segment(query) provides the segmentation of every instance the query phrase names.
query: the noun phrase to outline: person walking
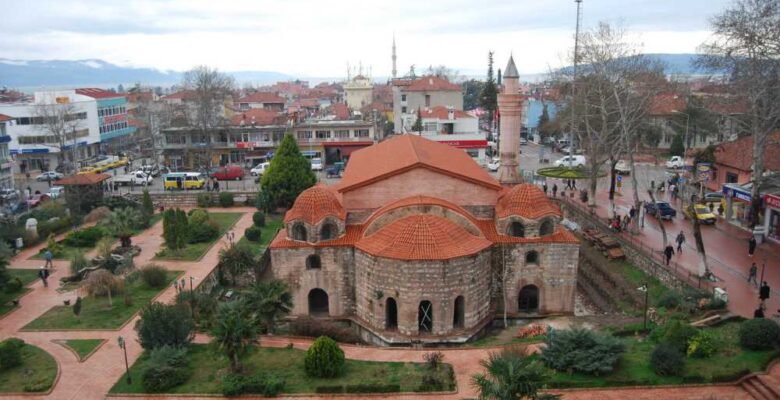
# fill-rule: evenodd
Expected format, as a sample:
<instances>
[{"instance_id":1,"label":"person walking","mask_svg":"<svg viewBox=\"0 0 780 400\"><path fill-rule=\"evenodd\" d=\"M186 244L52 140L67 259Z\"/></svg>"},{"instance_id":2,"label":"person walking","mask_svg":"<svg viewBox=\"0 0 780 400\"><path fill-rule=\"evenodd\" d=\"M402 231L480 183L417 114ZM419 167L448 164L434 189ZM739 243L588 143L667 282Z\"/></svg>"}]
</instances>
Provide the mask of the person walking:
<instances>
[{"instance_id":1,"label":"person walking","mask_svg":"<svg viewBox=\"0 0 780 400\"><path fill-rule=\"evenodd\" d=\"M48 287L48 284L47 279L49 275L49 272L47 268L41 267L38 273L39 278L42 280L44 287Z\"/></svg>"},{"instance_id":2,"label":"person walking","mask_svg":"<svg viewBox=\"0 0 780 400\"><path fill-rule=\"evenodd\" d=\"M757 278L757 274L758 270L757 266L755 262L753 262L749 270L749 275L747 281L749 283L752 281L756 288L757 286L758 288Z\"/></svg>"},{"instance_id":3,"label":"person walking","mask_svg":"<svg viewBox=\"0 0 780 400\"><path fill-rule=\"evenodd\" d=\"M548 187L546 183L543 184L543 189L545 196L547 196L548 188Z\"/></svg>"},{"instance_id":4,"label":"person walking","mask_svg":"<svg viewBox=\"0 0 780 400\"><path fill-rule=\"evenodd\" d=\"M682 248L683 244L686 240L685 236L683 231L681 230L679 234L677 235L675 240L677 244L677 250L678 254L682 254Z\"/></svg>"},{"instance_id":5,"label":"person walking","mask_svg":"<svg viewBox=\"0 0 780 400\"><path fill-rule=\"evenodd\" d=\"M52 252L47 248L44 254L45 264L43 268L53 268L52 262L53 256Z\"/></svg>"},{"instance_id":6,"label":"person walking","mask_svg":"<svg viewBox=\"0 0 780 400\"><path fill-rule=\"evenodd\" d=\"M675 252L673 246L669 243L664 250L666 265L669 266L670 262L671 259Z\"/></svg>"},{"instance_id":7,"label":"person walking","mask_svg":"<svg viewBox=\"0 0 780 400\"><path fill-rule=\"evenodd\" d=\"M631 220L635 220L634 219L637 215L637 211L635 207L632 205L629 211L629 215Z\"/></svg>"},{"instance_id":8,"label":"person walking","mask_svg":"<svg viewBox=\"0 0 780 400\"><path fill-rule=\"evenodd\" d=\"M748 243L749 247L748 252L750 257L753 257L757 244L755 237L756 236L751 235L751 236Z\"/></svg>"},{"instance_id":9,"label":"person walking","mask_svg":"<svg viewBox=\"0 0 780 400\"><path fill-rule=\"evenodd\" d=\"M220 188L219 187L219 181L215 178L214 177L213 185L213 189L215 192L219 192Z\"/></svg>"},{"instance_id":10,"label":"person walking","mask_svg":"<svg viewBox=\"0 0 780 400\"><path fill-rule=\"evenodd\" d=\"M557 188L557 183L555 183L552 188L553 196L554 199L557 195L558 187Z\"/></svg>"}]
</instances>

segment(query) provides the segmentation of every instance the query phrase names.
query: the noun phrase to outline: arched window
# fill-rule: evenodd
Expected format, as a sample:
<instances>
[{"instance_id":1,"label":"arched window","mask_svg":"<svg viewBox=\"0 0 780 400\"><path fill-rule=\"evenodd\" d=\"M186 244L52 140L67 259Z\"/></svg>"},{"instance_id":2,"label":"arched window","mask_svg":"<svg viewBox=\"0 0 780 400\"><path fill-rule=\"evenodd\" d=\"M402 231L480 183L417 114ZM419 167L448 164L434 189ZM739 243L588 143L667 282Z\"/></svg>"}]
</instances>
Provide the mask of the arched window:
<instances>
[{"instance_id":1,"label":"arched window","mask_svg":"<svg viewBox=\"0 0 780 400\"><path fill-rule=\"evenodd\" d=\"M508 229L507 234L514 237L524 237L525 233L525 230L523 224L517 221L513 221L509 226Z\"/></svg>"},{"instance_id":2,"label":"arched window","mask_svg":"<svg viewBox=\"0 0 780 400\"><path fill-rule=\"evenodd\" d=\"M538 264L539 262L539 255L537 251L530 251L526 253L525 258L525 263L528 264Z\"/></svg>"},{"instance_id":3,"label":"arched window","mask_svg":"<svg viewBox=\"0 0 780 400\"><path fill-rule=\"evenodd\" d=\"M306 262L306 268L309 269L321 269L321 261L319 256L317 255L311 255L307 257Z\"/></svg>"},{"instance_id":4,"label":"arched window","mask_svg":"<svg viewBox=\"0 0 780 400\"><path fill-rule=\"evenodd\" d=\"M391 330L396 329L398 324L397 315L397 304L394 298L389 297L386 301L385 312L386 310L385 327L386 329Z\"/></svg>"},{"instance_id":5,"label":"arched window","mask_svg":"<svg viewBox=\"0 0 780 400\"><path fill-rule=\"evenodd\" d=\"M540 224L539 229L539 236L544 236L552 234L554 230L554 225L551 219L546 219Z\"/></svg>"},{"instance_id":6,"label":"arched window","mask_svg":"<svg viewBox=\"0 0 780 400\"><path fill-rule=\"evenodd\" d=\"M322 227L320 233L320 239L321 241L334 239L337 235L337 227L332 222L326 222Z\"/></svg>"},{"instance_id":7,"label":"arched window","mask_svg":"<svg viewBox=\"0 0 780 400\"><path fill-rule=\"evenodd\" d=\"M307 240L307 234L306 229L304 225L300 223L296 223L293 227L293 238L294 240L305 241Z\"/></svg>"},{"instance_id":8,"label":"arched window","mask_svg":"<svg viewBox=\"0 0 780 400\"><path fill-rule=\"evenodd\" d=\"M315 316L325 316L329 315L329 307L328 294L324 290L317 288L310 290L308 297L309 314Z\"/></svg>"},{"instance_id":9,"label":"arched window","mask_svg":"<svg viewBox=\"0 0 780 400\"><path fill-rule=\"evenodd\" d=\"M518 311L526 313L534 312L538 311L539 305L539 291L537 286L533 285L527 285L522 288L518 296Z\"/></svg>"},{"instance_id":10,"label":"arched window","mask_svg":"<svg viewBox=\"0 0 780 400\"><path fill-rule=\"evenodd\" d=\"M465 316L465 302L463 296L458 296L454 302L453 327L454 328L463 328L464 324Z\"/></svg>"},{"instance_id":11,"label":"arched window","mask_svg":"<svg viewBox=\"0 0 780 400\"><path fill-rule=\"evenodd\" d=\"M433 329L433 313L432 304L430 301L424 300L419 303L418 312L418 331L421 333L431 332Z\"/></svg>"}]
</instances>

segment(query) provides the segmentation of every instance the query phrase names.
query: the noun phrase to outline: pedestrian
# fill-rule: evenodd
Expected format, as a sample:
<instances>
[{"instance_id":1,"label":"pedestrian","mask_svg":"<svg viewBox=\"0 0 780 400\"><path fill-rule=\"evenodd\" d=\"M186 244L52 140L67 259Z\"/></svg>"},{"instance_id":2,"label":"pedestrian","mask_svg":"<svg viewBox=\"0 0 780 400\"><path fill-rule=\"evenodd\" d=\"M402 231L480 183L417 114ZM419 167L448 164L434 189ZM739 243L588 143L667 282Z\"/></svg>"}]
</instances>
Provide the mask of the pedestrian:
<instances>
[{"instance_id":1,"label":"pedestrian","mask_svg":"<svg viewBox=\"0 0 780 400\"><path fill-rule=\"evenodd\" d=\"M548 188L548 187L546 183L543 184L543 189L545 196L547 196Z\"/></svg>"},{"instance_id":2,"label":"pedestrian","mask_svg":"<svg viewBox=\"0 0 780 400\"><path fill-rule=\"evenodd\" d=\"M762 285L759 290L759 298L761 301L762 306L769 297L770 295L770 288L767 283L766 281L763 281Z\"/></svg>"},{"instance_id":3,"label":"pedestrian","mask_svg":"<svg viewBox=\"0 0 780 400\"><path fill-rule=\"evenodd\" d=\"M754 312L754 319L763 318L765 318L764 309L765 307L762 303Z\"/></svg>"},{"instance_id":4,"label":"pedestrian","mask_svg":"<svg viewBox=\"0 0 780 400\"><path fill-rule=\"evenodd\" d=\"M679 234L677 236L675 240L677 244L677 249L678 255L682 253L682 248L683 244L686 240L685 236L683 231L681 230Z\"/></svg>"},{"instance_id":5,"label":"pedestrian","mask_svg":"<svg viewBox=\"0 0 780 400\"><path fill-rule=\"evenodd\" d=\"M753 257L757 243L754 235L751 235L748 245L749 245L749 256L752 257Z\"/></svg>"},{"instance_id":6,"label":"pedestrian","mask_svg":"<svg viewBox=\"0 0 780 400\"><path fill-rule=\"evenodd\" d=\"M722 216L724 212L724 208L722 203L720 204L719 204L718 208L718 212L719 216Z\"/></svg>"},{"instance_id":7,"label":"pedestrian","mask_svg":"<svg viewBox=\"0 0 780 400\"><path fill-rule=\"evenodd\" d=\"M712 202L710 202L708 206L710 213L714 213L714 206Z\"/></svg>"},{"instance_id":8,"label":"pedestrian","mask_svg":"<svg viewBox=\"0 0 780 400\"><path fill-rule=\"evenodd\" d=\"M219 192L220 188L219 187L219 181L215 178L214 177L213 185L213 189L215 192Z\"/></svg>"},{"instance_id":9,"label":"pedestrian","mask_svg":"<svg viewBox=\"0 0 780 400\"><path fill-rule=\"evenodd\" d=\"M572 189L577 189L576 184L576 179L571 179Z\"/></svg>"},{"instance_id":10,"label":"pedestrian","mask_svg":"<svg viewBox=\"0 0 780 400\"><path fill-rule=\"evenodd\" d=\"M27 186L26 190L27 192L27 197L28 199L32 197L32 190L30 186Z\"/></svg>"},{"instance_id":11,"label":"pedestrian","mask_svg":"<svg viewBox=\"0 0 780 400\"><path fill-rule=\"evenodd\" d=\"M757 274L758 270L757 266L755 262L753 262L750 268L749 272L749 276L747 280L748 283L753 282L756 287L758 287L757 278Z\"/></svg>"},{"instance_id":12,"label":"pedestrian","mask_svg":"<svg viewBox=\"0 0 780 400\"><path fill-rule=\"evenodd\" d=\"M669 187L669 194L671 199L674 200L676 195L676 185L672 184L670 184Z\"/></svg>"},{"instance_id":13,"label":"pedestrian","mask_svg":"<svg viewBox=\"0 0 780 400\"><path fill-rule=\"evenodd\" d=\"M558 186L557 188L557 183L554 183L553 188L552 186L553 197L555 197L557 196Z\"/></svg>"},{"instance_id":14,"label":"pedestrian","mask_svg":"<svg viewBox=\"0 0 780 400\"><path fill-rule=\"evenodd\" d=\"M651 180L650 185L650 190L653 191L655 190L655 181L653 180Z\"/></svg>"},{"instance_id":15,"label":"pedestrian","mask_svg":"<svg viewBox=\"0 0 780 400\"><path fill-rule=\"evenodd\" d=\"M622 229L623 231L627 231L627 229L630 223L630 217L629 215L625 215L623 219L622 225Z\"/></svg>"},{"instance_id":16,"label":"pedestrian","mask_svg":"<svg viewBox=\"0 0 780 400\"><path fill-rule=\"evenodd\" d=\"M38 273L39 278L42 280L44 287L48 287L48 284L47 279L49 275L49 271L45 268L41 267Z\"/></svg>"},{"instance_id":17,"label":"pedestrian","mask_svg":"<svg viewBox=\"0 0 780 400\"><path fill-rule=\"evenodd\" d=\"M670 262L671 259L675 252L673 246L669 243L664 250L665 259L666 261L666 265L669 266Z\"/></svg>"},{"instance_id":18,"label":"pedestrian","mask_svg":"<svg viewBox=\"0 0 780 400\"><path fill-rule=\"evenodd\" d=\"M43 268L53 268L52 262L53 256L52 252L47 248L44 254L45 264Z\"/></svg>"},{"instance_id":19,"label":"pedestrian","mask_svg":"<svg viewBox=\"0 0 780 400\"><path fill-rule=\"evenodd\" d=\"M636 208L632 205L629 211L629 215L631 220L633 220L636 216L637 212Z\"/></svg>"}]
</instances>

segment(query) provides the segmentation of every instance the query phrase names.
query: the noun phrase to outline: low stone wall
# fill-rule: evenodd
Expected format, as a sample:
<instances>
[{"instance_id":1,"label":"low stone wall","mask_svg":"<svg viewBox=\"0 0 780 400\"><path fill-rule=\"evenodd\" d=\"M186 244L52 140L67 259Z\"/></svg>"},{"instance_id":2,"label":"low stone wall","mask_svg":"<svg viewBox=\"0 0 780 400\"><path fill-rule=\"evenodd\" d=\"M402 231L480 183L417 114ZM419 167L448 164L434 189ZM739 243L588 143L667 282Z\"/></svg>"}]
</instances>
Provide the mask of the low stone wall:
<instances>
[{"instance_id":1,"label":"low stone wall","mask_svg":"<svg viewBox=\"0 0 780 400\"><path fill-rule=\"evenodd\" d=\"M212 204L219 205L219 192L169 192L157 193L151 192L150 196L155 207L196 207L198 195L206 193L212 197ZM247 199L254 199L258 192L240 192L232 191L235 203L240 205ZM125 195L136 201L141 201L144 193L140 192L127 194Z\"/></svg>"}]
</instances>

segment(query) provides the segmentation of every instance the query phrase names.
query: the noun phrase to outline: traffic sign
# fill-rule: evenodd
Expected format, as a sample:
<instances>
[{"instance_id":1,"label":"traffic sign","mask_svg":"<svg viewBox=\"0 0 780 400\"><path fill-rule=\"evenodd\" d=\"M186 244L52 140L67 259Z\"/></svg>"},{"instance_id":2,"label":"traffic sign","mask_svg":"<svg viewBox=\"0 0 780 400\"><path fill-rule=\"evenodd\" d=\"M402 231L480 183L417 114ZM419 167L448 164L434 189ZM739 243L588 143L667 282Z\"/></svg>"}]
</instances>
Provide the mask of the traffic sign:
<instances>
[{"instance_id":1,"label":"traffic sign","mask_svg":"<svg viewBox=\"0 0 780 400\"><path fill-rule=\"evenodd\" d=\"M622 182L622 175L617 175L617 182Z\"/></svg>"}]
</instances>

